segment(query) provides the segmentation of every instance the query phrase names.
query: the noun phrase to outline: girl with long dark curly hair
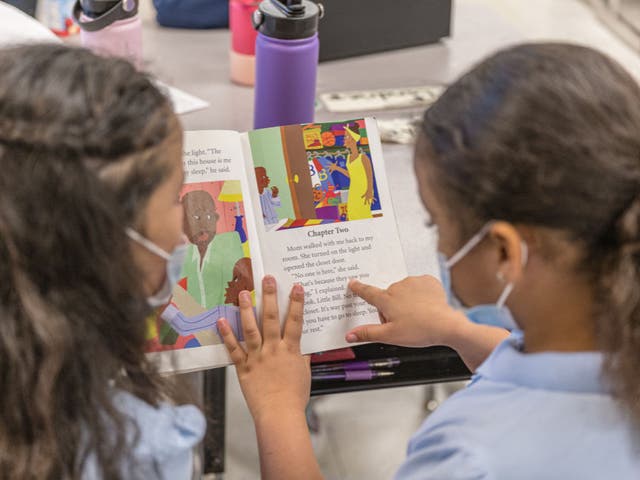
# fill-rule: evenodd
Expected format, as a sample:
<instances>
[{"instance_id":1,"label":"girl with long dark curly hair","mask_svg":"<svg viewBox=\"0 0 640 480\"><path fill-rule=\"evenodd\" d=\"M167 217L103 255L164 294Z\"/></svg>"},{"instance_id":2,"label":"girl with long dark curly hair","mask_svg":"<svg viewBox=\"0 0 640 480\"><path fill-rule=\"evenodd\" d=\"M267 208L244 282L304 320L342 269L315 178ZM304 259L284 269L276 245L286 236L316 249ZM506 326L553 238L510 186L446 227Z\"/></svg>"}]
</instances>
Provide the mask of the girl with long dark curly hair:
<instances>
[{"instance_id":1,"label":"girl with long dark curly hair","mask_svg":"<svg viewBox=\"0 0 640 480\"><path fill-rule=\"evenodd\" d=\"M10 480L142 479L191 479L193 447L202 439L206 423L198 408L183 404L174 383L159 376L144 356L145 319L171 292L171 280L167 266L177 264L182 242L182 206L177 199L183 182L181 126L167 99L148 78L123 60L102 58L84 50L52 45L35 45L0 49L0 478Z\"/></svg>"}]
</instances>

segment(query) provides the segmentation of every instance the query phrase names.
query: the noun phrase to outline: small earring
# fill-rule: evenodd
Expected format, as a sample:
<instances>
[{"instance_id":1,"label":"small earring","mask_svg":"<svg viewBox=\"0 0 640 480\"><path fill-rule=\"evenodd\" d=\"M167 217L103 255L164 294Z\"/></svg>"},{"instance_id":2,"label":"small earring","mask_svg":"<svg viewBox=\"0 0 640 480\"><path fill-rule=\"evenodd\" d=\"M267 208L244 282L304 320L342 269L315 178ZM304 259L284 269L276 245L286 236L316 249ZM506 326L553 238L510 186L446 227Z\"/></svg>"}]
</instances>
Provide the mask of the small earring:
<instances>
[{"instance_id":1,"label":"small earring","mask_svg":"<svg viewBox=\"0 0 640 480\"><path fill-rule=\"evenodd\" d=\"M498 271L496 275L497 280L504 284L505 281L505 277L503 272L502 271Z\"/></svg>"}]
</instances>

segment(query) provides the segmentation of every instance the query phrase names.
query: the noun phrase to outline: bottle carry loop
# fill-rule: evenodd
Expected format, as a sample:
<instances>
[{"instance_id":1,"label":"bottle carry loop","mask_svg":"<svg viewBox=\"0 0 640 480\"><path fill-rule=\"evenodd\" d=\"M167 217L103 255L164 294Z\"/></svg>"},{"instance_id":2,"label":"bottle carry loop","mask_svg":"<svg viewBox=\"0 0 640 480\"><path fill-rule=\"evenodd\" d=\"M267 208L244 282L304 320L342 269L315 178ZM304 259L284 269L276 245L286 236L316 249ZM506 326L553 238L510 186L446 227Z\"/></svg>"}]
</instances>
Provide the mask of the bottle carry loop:
<instances>
[{"instance_id":1,"label":"bottle carry loop","mask_svg":"<svg viewBox=\"0 0 640 480\"><path fill-rule=\"evenodd\" d=\"M304 15L305 8L301 0L285 0L286 3L281 0L271 0L272 4L275 6L285 14L289 16L295 16Z\"/></svg>"}]
</instances>

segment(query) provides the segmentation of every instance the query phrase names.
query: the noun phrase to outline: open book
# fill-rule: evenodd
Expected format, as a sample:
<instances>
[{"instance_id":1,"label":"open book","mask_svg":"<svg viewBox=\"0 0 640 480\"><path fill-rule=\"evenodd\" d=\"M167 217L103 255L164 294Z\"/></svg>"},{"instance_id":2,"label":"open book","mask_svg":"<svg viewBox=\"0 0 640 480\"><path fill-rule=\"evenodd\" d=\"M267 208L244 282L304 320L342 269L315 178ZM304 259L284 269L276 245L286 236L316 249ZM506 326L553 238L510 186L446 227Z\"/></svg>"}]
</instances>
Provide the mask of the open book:
<instances>
[{"instance_id":1,"label":"open book","mask_svg":"<svg viewBox=\"0 0 640 480\"><path fill-rule=\"evenodd\" d=\"M255 304L260 306L262 277L268 272L278 280L278 298L284 320L291 285L298 282L305 287L305 305L302 344L303 354L345 347L344 334L355 325L380 322L377 311L347 291L348 280L355 277L383 288L407 275L391 201L376 121L368 118L348 121L277 127L242 133L230 131L185 131L184 152L185 184L180 196L185 214L184 227L189 243L180 281L174 289L171 303L155 318L148 320L148 353L164 372L185 372L227 365L230 361L215 326L221 316L227 319L238 336L242 338L238 308L238 292L251 290Z\"/></svg>"}]
</instances>

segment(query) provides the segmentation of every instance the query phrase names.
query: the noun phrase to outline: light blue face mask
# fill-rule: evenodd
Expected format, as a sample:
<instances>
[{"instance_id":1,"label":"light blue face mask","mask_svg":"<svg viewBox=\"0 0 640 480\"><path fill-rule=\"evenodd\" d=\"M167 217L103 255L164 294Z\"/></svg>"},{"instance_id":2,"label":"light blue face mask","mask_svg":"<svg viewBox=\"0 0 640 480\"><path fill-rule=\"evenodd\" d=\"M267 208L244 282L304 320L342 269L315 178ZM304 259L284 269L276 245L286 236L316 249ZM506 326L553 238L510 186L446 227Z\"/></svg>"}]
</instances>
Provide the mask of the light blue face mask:
<instances>
[{"instance_id":1,"label":"light blue face mask","mask_svg":"<svg viewBox=\"0 0 640 480\"><path fill-rule=\"evenodd\" d=\"M447 295L448 302L452 307L462 310L469 319L475 323L500 327L510 330L518 328L517 325L505 303L514 286L512 282L508 283L495 304L483 304L466 308L460 300L456 297L451 285L451 278L450 269L464 257L484 239L490 229L492 222L489 222L452 256L448 259L441 253L438 254L438 258L440 269L441 280ZM522 241L522 267L526 267L528 250L526 244Z\"/></svg>"},{"instance_id":2,"label":"light blue face mask","mask_svg":"<svg viewBox=\"0 0 640 480\"><path fill-rule=\"evenodd\" d=\"M156 255L166 260L166 274L165 281L161 288L154 294L146 299L151 308L156 308L164 305L169 302L172 295L173 288L177 283L179 279L187 249L187 243L185 242L175 248L173 252L169 253L131 228L126 228L125 231L128 237Z\"/></svg>"}]
</instances>

